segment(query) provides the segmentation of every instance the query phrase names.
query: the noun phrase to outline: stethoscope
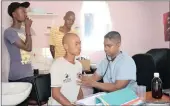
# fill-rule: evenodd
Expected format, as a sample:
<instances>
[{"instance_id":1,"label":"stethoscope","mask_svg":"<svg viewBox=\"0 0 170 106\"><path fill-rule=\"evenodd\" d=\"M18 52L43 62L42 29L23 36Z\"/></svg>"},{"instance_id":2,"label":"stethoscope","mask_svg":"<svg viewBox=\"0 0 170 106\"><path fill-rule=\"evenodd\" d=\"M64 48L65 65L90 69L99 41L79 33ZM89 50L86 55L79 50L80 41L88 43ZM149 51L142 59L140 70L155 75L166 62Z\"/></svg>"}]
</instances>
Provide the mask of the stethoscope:
<instances>
[{"instance_id":1,"label":"stethoscope","mask_svg":"<svg viewBox=\"0 0 170 106\"><path fill-rule=\"evenodd\" d=\"M109 57L106 53L106 58L108 62L104 75L103 74L102 79L105 75L108 69L110 62L113 62L118 55L121 53L123 52L121 51L120 51L117 56L114 57L114 58L109 59Z\"/></svg>"}]
</instances>

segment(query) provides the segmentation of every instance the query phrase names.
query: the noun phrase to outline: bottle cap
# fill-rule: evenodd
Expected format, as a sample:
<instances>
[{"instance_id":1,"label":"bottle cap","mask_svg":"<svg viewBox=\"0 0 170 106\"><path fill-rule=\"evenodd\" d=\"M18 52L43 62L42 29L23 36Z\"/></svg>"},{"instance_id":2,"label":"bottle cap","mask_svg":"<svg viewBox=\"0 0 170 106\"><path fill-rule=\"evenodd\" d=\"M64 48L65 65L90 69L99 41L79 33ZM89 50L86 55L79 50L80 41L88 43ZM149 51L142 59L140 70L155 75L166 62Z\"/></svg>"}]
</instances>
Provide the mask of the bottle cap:
<instances>
[{"instance_id":1,"label":"bottle cap","mask_svg":"<svg viewBox=\"0 0 170 106\"><path fill-rule=\"evenodd\" d=\"M159 77L159 73L154 73L154 77Z\"/></svg>"}]
</instances>

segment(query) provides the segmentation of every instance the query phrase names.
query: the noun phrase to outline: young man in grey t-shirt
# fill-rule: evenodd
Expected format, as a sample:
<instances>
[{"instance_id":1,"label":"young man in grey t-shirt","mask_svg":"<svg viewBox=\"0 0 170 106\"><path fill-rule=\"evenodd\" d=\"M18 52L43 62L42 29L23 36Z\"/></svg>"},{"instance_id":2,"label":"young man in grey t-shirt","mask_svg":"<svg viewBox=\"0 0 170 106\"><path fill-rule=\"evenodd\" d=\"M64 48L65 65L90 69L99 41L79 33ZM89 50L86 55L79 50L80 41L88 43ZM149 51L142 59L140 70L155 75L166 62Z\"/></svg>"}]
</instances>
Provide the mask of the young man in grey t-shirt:
<instances>
[{"instance_id":1,"label":"young man in grey t-shirt","mask_svg":"<svg viewBox=\"0 0 170 106\"><path fill-rule=\"evenodd\" d=\"M16 2L12 2L8 7L8 13L12 18L13 22L11 26L4 31L4 40L10 56L10 67L9 76L8 78L9 82L31 82L33 74L33 70L32 70L30 58L31 56L30 52L32 51L32 42L30 29L32 24L32 21L27 17L26 8L28 8L30 4L29 2L20 3ZM23 29L22 26L23 21L25 23L25 27Z\"/></svg>"}]
</instances>

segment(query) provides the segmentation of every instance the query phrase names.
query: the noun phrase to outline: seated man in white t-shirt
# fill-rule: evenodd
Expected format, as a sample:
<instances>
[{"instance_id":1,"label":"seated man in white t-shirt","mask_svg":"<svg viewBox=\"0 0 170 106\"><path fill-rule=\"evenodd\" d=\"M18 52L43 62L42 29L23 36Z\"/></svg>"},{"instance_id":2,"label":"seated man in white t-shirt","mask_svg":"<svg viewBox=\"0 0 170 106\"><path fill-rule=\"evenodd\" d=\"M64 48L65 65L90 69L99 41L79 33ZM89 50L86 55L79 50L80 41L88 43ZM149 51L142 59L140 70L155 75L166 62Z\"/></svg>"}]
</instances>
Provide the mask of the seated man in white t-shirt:
<instances>
[{"instance_id":1,"label":"seated man in white t-shirt","mask_svg":"<svg viewBox=\"0 0 170 106\"><path fill-rule=\"evenodd\" d=\"M63 38L63 43L62 41L65 51L66 49L66 55L63 57L57 58L53 63L50 70L51 78L51 82L52 96L49 105L72 105L78 100L83 98L83 94L82 90L79 85L77 85L76 81L78 80L82 72L82 66L80 62L75 59L75 56L77 56L80 54L81 50L81 42L79 37L75 34L71 33L67 33Z\"/></svg>"}]
</instances>

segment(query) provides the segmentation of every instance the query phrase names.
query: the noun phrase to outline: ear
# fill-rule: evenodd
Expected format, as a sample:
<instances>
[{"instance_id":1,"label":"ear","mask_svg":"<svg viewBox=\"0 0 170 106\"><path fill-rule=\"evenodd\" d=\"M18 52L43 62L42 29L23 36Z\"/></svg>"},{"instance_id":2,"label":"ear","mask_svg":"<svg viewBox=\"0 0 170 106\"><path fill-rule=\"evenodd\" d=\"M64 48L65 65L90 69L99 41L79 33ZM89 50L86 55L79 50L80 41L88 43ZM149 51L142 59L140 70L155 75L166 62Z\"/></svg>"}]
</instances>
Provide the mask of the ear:
<instances>
[{"instance_id":1,"label":"ear","mask_svg":"<svg viewBox=\"0 0 170 106\"><path fill-rule=\"evenodd\" d=\"M63 45L65 50L67 51L68 50L68 46L69 45L65 44Z\"/></svg>"},{"instance_id":2,"label":"ear","mask_svg":"<svg viewBox=\"0 0 170 106\"><path fill-rule=\"evenodd\" d=\"M121 46L121 42L117 43L117 46L120 47Z\"/></svg>"},{"instance_id":3,"label":"ear","mask_svg":"<svg viewBox=\"0 0 170 106\"><path fill-rule=\"evenodd\" d=\"M14 11L12 14L13 17L16 17L16 13Z\"/></svg>"},{"instance_id":4,"label":"ear","mask_svg":"<svg viewBox=\"0 0 170 106\"><path fill-rule=\"evenodd\" d=\"M63 19L66 20L66 16L64 16Z\"/></svg>"}]
</instances>

